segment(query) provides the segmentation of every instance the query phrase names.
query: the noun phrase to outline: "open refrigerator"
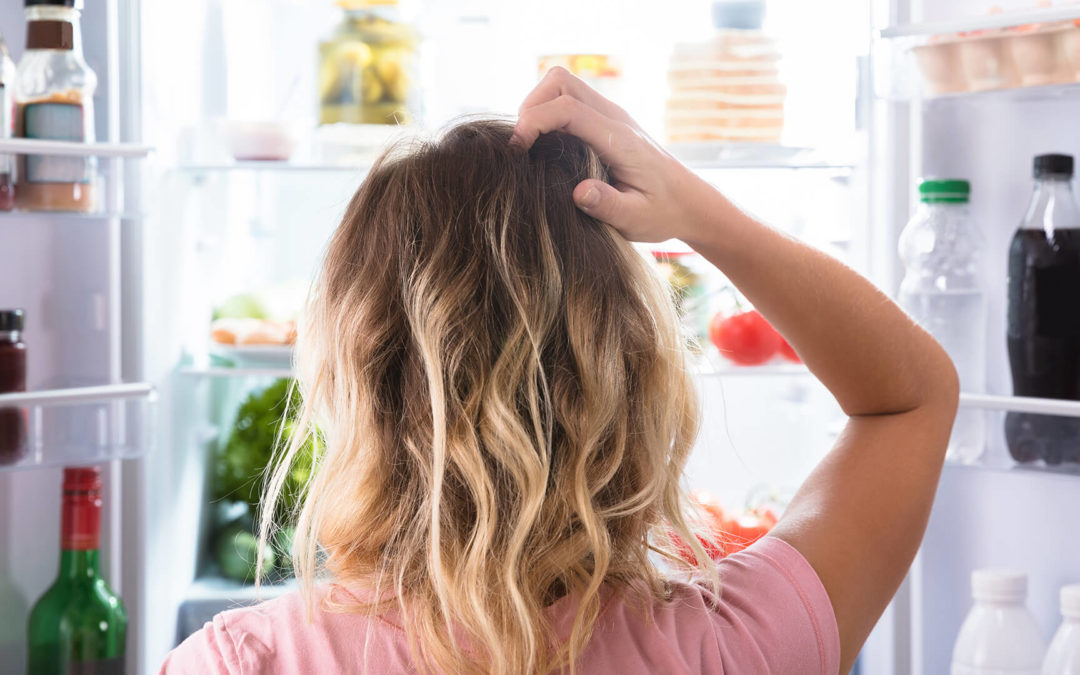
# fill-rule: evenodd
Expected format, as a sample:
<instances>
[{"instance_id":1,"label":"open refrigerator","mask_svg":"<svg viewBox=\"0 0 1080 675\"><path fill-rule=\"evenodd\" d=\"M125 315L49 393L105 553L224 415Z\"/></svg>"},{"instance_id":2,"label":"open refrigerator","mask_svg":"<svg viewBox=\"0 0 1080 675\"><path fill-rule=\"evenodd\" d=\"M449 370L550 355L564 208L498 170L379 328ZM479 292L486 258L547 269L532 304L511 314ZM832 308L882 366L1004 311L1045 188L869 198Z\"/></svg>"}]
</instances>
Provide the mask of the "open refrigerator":
<instances>
[{"instance_id":1,"label":"open refrigerator","mask_svg":"<svg viewBox=\"0 0 1080 675\"><path fill-rule=\"evenodd\" d=\"M200 0L188 3L88 0L83 15L84 52L98 76L96 144L0 141L0 152L69 153L97 156L102 205L94 214L0 213L0 307L24 307L28 316L29 393L0 395L0 405L25 408L31 434L24 459L0 469L0 672L24 672L26 613L55 575L61 465L94 463L104 467L103 571L129 613L128 672L152 672L170 648L217 611L289 590L288 581L255 589L222 578L210 549L224 507L212 489L216 453L230 441L239 408L255 393L291 375L288 350L224 350L209 338L209 323L230 297L256 294L271 314L290 315L301 303L322 248L385 135L359 151L316 133L317 47L338 18L333 5L292 0ZM1080 403L1048 403L1011 397L1004 322L1006 248L1030 195L1030 158L1042 152L1080 153L1071 123L1080 111L1080 85L1074 82L938 95L921 85L916 50L942 36L1080 19L1080 6L1012 7L992 15L979 0L808 3L770 0L765 27L783 44L789 118L782 146L737 149L706 144L678 149L687 162L753 213L845 259L893 296L904 272L895 251L921 176L962 177L972 182L971 218L984 237L981 273L988 301L986 392L964 392L962 406L983 411L988 448L976 463L947 465L924 545L908 578L868 642L857 667L865 674L944 673L961 620L970 605L969 574L976 567L1010 565L1030 574L1029 602L1047 638L1058 623L1056 588L1080 580L1080 554L1071 515L1080 508L1080 470L1075 466L1015 465L1004 448L1003 416L1009 410L1080 416ZM673 43L708 37L708 2L689 0L670 3L459 0L415 4L412 16L422 34L420 65L428 127L478 110L510 113L534 82L538 54L596 51L621 55L624 74L616 99L660 138L668 54ZM731 506L757 500L782 502L828 449L843 420L825 390L798 364L734 367L705 347L697 379L704 413L701 434L687 471L689 488L710 492ZM292 159L282 162L238 161L223 150L232 120L289 119L298 138ZM22 3L0 6L0 27L16 57L22 52Z\"/></svg>"}]
</instances>

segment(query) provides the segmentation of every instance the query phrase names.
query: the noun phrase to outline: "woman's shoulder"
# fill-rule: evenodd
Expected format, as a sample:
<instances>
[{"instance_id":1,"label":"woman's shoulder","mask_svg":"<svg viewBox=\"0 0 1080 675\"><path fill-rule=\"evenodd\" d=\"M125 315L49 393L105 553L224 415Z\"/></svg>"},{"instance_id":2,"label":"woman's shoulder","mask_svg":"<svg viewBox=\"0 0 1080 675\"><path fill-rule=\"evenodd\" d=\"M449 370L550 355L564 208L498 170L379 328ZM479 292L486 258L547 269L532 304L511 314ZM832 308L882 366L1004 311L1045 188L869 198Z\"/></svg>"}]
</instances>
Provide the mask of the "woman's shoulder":
<instances>
[{"instance_id":1,"label":"woman's shoulder","mask_svg":"<svg viewBox=\"0 0 1080 675\"><path fill-rule=\"evenodd\" d=\"M341 587L328 585L315 588L309 600L296 590L256 605L233 609L220 613L170 653L161 667L160 673L197 673L201 674L327 672L348 672L364 659L379 672L413 672L404 633L392 623L352 609L358 600Z\"/></svg>"}]
</instances>

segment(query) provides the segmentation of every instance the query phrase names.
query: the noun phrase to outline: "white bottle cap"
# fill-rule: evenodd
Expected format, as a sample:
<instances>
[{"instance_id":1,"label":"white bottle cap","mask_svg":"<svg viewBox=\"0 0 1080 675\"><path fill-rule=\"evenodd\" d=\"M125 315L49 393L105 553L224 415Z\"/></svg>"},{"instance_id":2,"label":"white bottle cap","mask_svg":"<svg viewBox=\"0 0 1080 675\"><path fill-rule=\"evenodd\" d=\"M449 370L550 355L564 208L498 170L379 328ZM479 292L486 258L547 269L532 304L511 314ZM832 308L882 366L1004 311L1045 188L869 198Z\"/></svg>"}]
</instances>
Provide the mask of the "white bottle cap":
<instances>
[{"instance_id":1,"label":"white bottle cap","mask_svg":"<svg viewBox=\"0 0 1080 675\"><path fill-rule=\"evenodd\" d=\"M1060 602L1061 612L1063 616L1073 618L1080 618L1080 584L1075 584L1062 587L1060 593Z\"/></svg>"},{"instance_id":2,"label":"white bottle cap","mask_svg":"<svg viewBox=\"0 0 1080 675\"><path fill-rule=\"evenodd\" d=\"M996 601L1022 601L1026 598L1027 588L1027 577L1025 573L1009 569L991 568L973 570L971 577L972 593L975 600Z\"/></svg>"}]
</instances>

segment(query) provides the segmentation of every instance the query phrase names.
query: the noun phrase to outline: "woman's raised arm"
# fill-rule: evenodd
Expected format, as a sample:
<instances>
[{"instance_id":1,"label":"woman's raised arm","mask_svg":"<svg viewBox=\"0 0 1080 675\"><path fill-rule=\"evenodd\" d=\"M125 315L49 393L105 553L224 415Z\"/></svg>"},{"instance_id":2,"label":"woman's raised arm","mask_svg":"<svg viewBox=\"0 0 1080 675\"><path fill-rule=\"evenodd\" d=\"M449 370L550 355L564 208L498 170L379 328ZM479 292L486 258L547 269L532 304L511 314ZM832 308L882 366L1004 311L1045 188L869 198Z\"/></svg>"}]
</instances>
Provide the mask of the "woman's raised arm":
<instances>
[{"instance_id":1,"label":"woman's raised arm","mask_svg":"<svg viewBox=\"0 0 1080 675\"><path fill-rule=\"evenodd\" d=\"M606 222L634 242L680 238L719 268L789 341L812 372L829 388L850 420L836 444L799 491L772 534L795 546L815 569L831 598L840 632L843 670L849 670L863 642L905 575L924 534L957 405L958 383L952 363L939 345L872 284L840 262L753 219L658 146L622 110L563 69L553 69L523 103L512 142L528 147L542 133L561 129L587 141L608 165L614 184L585 180L573 192L580 209Z\"/></svg>"}]
</instances>

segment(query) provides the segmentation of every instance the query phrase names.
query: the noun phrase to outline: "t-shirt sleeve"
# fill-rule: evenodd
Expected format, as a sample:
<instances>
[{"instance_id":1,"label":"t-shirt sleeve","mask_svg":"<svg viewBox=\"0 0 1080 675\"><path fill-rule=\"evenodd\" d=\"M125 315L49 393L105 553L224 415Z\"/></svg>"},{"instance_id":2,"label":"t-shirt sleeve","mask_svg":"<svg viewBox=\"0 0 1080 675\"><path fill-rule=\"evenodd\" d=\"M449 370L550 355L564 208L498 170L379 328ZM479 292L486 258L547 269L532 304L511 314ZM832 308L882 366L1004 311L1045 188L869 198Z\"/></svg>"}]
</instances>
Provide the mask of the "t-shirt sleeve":
<instances>
[{"instance_id":1,"label":"t-shirt sleeve","mask_svg":"<svg viewBox=\"0 0 1080 675\"><path fill-rule=\"evenodd\" d=\"M203 628L191 635L172 651L168 655L159 670L159 675L223 675L241 673L237 649L229 632L222 614L218 614L212 621L205 624Z\"/></svg>"},{"instance_id":2,"label":"t-shirt sleeve","mask_svg":"<svg viewBox=\"0 0 1080 675\"><path fill-rule=\"evenodd\" d=\"M779 674L835 675L839 672L840 654L839 633L831 602L818 576L807 560L791 545L775 537L765 537L743 551L727 557L719 563L721 594L713 616L719 649L723 652L726 669L733 673L765 672Z\"/></svg>"}]
</instances>

